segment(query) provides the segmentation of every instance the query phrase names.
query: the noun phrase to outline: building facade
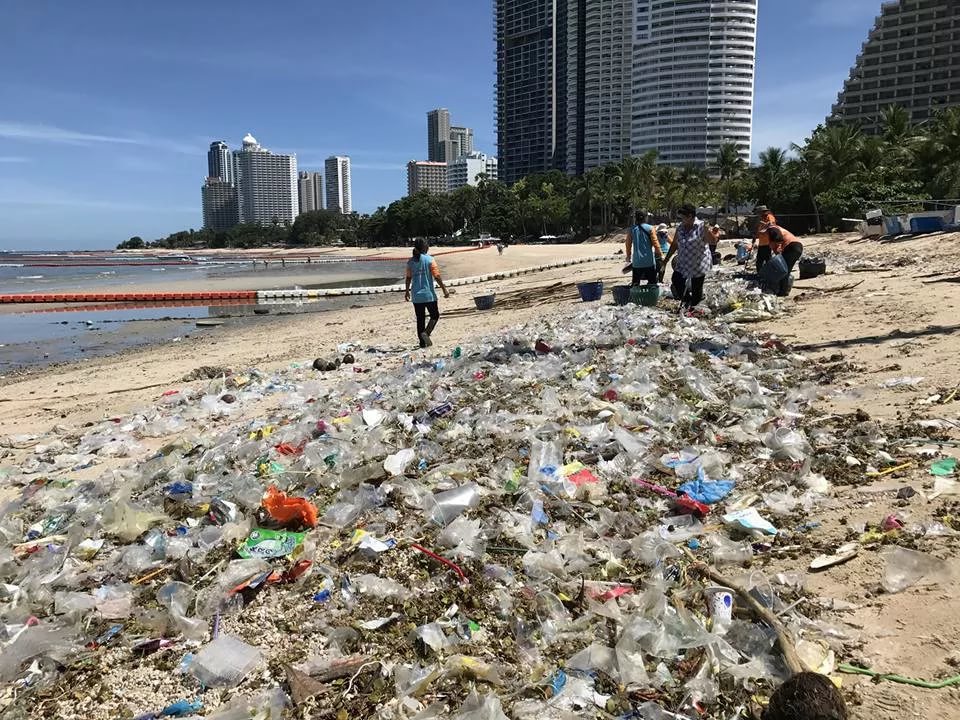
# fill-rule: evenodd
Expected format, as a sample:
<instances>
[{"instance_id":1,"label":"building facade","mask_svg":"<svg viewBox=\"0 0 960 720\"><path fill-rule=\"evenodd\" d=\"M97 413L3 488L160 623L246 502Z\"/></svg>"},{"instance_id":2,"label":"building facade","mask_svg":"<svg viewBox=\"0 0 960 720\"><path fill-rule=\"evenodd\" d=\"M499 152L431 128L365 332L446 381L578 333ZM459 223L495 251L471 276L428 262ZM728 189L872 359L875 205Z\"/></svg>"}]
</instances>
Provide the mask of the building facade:
<instances>
[{"instance_id":1,"label":"building facade","mask_svg":"<svg viewBox=\"0 0 960 720\"><path fill-rule=\"evenodd\" d=\"M299 211L296 156L275 154L260 145L252 135L248 134L243 139L241 150L234 154L237 191L238 193L240 222L263 225L283 223L288 224L294 221Z\"/></svg>"},{"instance_id":2,"label":"building facade","mask_svg":"<svg viewBox=\"0 0 960 720\"><path fill-rule=\"evenodd\" d=\"M566 167L566 112L557 109L566 107L566 27L567 21L566 0L494 0L496 51L496 122L500 179L510 184L529 174Z\"/></svg>"},{"instance_id":3,"label":"building facade","mask_svg":"<svg viewBox=\"0 0 960 720\"><path fill-rule=\"evenodd\" d=\"M445 193L447 189L447 164L443 162L423 161L410 160L407 165L407 192L408 196L424 190L437 194Z\"/></svg>"},{"instance_id":4,"label":"building facade","mask_svg":"<svg viewBox=\"0 0 960 720\"><path fill-rule=\"evenodd\" d=\"M473 130L470 128L455 126L450 128L450 140L453 144L452 153L452 157L446 157L444 161L448 163L452 162L465 155L470 155L473 151Z\"/></svg>"},{"instance_id":5,"label":"building facade","mask_svg":"<svg viewBox=\"0 0 960 720\"><path fill-rule=\"evenodd\" d=\"M208 178L201 190L202 198L203 226L205 230L222 231L230 229L239 223L238 193L235 185L231 182L225 182L217 176Z\"/></svg>"},{"instance_id":6,"label":"building facade","mask_svg":"<svg viewBox=\"0 0 960 720\"><path fill-rule=\"evenodd\" d=\"M739 147L743 158L749 162L751 149L758 0L636 0L632 111L632 154L638 155L656 149L662 164L708 166L714 161L718 146L731 141Z\"/></svg>"},{"instance_id":7,"label":"building facade","mask_svg":"<svg viewBox=\"0 0 960 720\"><path fill-rule=\"evenodd\" d=\"M428 150L427 159L432 162L446 162L447 149L442 144L449 141L451 128L449 111L444 108L438 108L427 112L427 136Z\"/></svg>"},{"instance_id":8,"label":"building facade","mask_svg":"<svg viewBox=\"0 0 960 720\"><path fill-rule=\"evenodd\" d=\"M209 150L207 155L208 161L208 172L207 174L209 178L219 178L222 182L232 183L235 181L234 174L234 162L233 155L228 146L224 141L215 141L210 144Z\"/></svg>"},{"instance_id":9,"label":"building facade","mask_svg":"<svg viewBox=\"0 0 960 720\"><path fill-rule=\"evenodd\" d=\"M497 158L483 153L475 152L459 158L452 163L448 163L446 176L447 182L447 190L451 191L466 185L478 186L479 182L478 176L485 175L487 179L493 181L498 179L498 165Z\"/></svg>"},{"instance_id":10,"label":"building facade","mask_svg":"<svg viewBox=\"0 0 960 720\"><path fill-rule=\"evenodd\" d=\"M844 121L856 123L869 134L880 131L879 118L885 108L897 104L910 112L913 122L920 123L930 119L942 108L960 105L960 4L954 0L903 0L884 4L831 113L830 121Z\"/></svg>"},{"instance_id":11,"label":"building facade","mask_svg":"<svg viewBox=\"0 0 960 720\"><path fill-rule=\"evenodd\" d=\"M632 118L634 11L638 0L566 0L566 74L564 78L566 105L558 110L566 113L566 152L565 165L568 172L579 175L592 168L617 162L630 155Z\"/></svg>"},{"instance_id":12,"label":"building facade","mask_svg":"<svg viewBox=\"0 0 960 720\"><path fill-rule=\"evenodd\" d=\"M350 158L346 156L331 156L325 160L326 206L327 210L337 210L342 214L350 214L352 210L352 192L351 181Z\"/></svg>"},{"instance_id":13,"label":"building facade","mask_svg":"<svg viewBox=\"0 0 960 720\"><path fill-rule=\"evenodd\" d=\"M300 172L298 176L299 213L304 213L323 209L323 196L324 188L322 180L322 176L320 172Z\"/></svg>"}]
</instances>

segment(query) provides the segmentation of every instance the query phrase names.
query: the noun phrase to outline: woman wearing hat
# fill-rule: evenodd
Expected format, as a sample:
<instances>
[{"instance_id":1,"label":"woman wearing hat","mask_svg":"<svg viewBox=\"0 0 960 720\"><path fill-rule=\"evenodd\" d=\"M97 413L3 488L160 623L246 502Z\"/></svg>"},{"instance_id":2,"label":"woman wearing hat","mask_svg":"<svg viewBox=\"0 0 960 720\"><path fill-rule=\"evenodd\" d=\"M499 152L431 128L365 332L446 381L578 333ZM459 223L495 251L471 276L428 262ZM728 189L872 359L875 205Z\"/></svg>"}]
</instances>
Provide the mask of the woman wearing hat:
<instances>
[{"instance_id":1,"label":"woman wearing hat","mask_svg":"<svg viewBox=\"0 0 960 720\"><path fill-rule=\"evenodd\" d=\"M771 251L769 242L769 238L765 232L768 228L777 224L777 219L767 206L760 205L754 208L754 214L759 217L757 228L755 235L755 244L757 248L757 271L759 272L762 268L771 258ZM751 245L751 253L755 247Z\"/></svg>"}]
</instances>

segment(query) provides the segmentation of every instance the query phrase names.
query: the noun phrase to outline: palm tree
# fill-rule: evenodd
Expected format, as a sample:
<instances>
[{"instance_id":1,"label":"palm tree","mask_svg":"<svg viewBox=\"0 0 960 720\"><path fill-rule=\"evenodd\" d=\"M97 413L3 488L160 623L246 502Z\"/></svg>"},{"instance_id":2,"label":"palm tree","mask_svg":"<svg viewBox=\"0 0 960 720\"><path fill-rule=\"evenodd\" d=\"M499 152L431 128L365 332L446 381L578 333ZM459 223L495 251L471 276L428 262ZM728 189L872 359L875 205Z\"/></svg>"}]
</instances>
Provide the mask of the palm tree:
<instances>
[{"instance_id":1,"label":"palm tree","mask_svg":"<svg viewBox=\"0 0 960 720\"><path fill-rule=\"evenodd\" d=\"M689 164L681 167L679 174L678 181L680 188L681 196L680 200L682 205L687 203L690 197L707 182L707 175L705 169L694 165Z\"/></svg>"},{"instance_id":2,"label":"palm tree","mask_svg":"<svg viewBox=\"0 0 960 720\"><path fill-rule=\"evenodd\" d=\"M863 155L864 136L858 127L850 125L832 125L825 128L821 126L814 133L805 146L805 154L808 161L823 184L820 191L832 189L849 176L864 170Z\"/></svg>"},{"instance_id":3,"label":"palm tree","mask_svg":"<svg viewBox=\"0 0 960 720\"><path fill-rule=\"evenodd\" d=\"M639 207L647 207L652 199L655 186L656 151L652 150L641 156L630 156L622 160L619 164L619 171L620 193L630 209L631 221Z\"/></svg>"},{"instance_id":4,"label":"palm tree","mask_svg":"<svg viewBox=\"0 0 960 720\"><path fill-rule=\"evenodd\" d=\"M759 154L759 163L756 170L758 200L763 204L774 205L779 197L776 193L778 189L783 187L786 178L787 154L785 150L775 147L771 147Z\"/></svg>"},{"instance_id":5,"label":"palm tree","mask_svg":"<svg viewBox=\"0 0 960 720\"><path fill-rule=\"evenodd\" d=\"M725 212L729 213L729 209L733 185L740 177L747 168L747 164L741 155L740 147L733 143L728 142L720 145L717 151L713 168L718 177L724 190ZM736 219L739 225L739 218Z\"/></svg>"},{"instance_id":6,"label":"palm tree","mask_svg":"<svg viewBox=\"0 0 960 720\"><path fill-rule=\"evenodd\" d=\"M821 216L818 203L816 199L816 189L820 182L816 167L810 156L810 142L803 146L792 144L792 148L798 155L798 163L801 175L804 180L814 212L817 232L822 232L822 225Z\"/></svg>"},{"instance_id":7,"label":"palm tree","mask_svg":"<svg viewBox=\"0 0 960 720\"><path fill-rule=\"evenodd\" d=\"M662 165L657 167L656 176L656 183L659 190L659 209L666 210L668 217L672 217L674 212L678 206L678 199L680 199L682 191L682 187L680 179L680 172L676 167L667 165Z\"/></svg>"},{"instance_id":8,"label":"palm tree","mask_svg":"<svg viewBox=\"0 0 960 720\"><path fill-rule=\"evenodd\" d=\"M926 172L930 178L929 189L933 197L946 198L960 198L960 108L955 107L944 110L937 114L929 129L928 137L923 143L923 150L920 159L921 170Z\"/></svg>"}]
</instances>

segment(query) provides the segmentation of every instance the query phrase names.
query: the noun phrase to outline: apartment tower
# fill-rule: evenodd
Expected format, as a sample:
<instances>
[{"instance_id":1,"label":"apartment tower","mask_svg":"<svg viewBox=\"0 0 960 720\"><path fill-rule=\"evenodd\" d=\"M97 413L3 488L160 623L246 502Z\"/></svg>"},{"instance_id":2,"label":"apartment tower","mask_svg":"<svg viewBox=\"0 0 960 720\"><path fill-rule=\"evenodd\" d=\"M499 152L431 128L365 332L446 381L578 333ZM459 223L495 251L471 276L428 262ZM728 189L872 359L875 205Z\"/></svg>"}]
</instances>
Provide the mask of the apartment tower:
<instances>
[{"instance_id":1,"label":"apartment tower","mask_svg":"<svg viewBox=\"0 0 960 720\"><path fill-rule=\"evenodd\" d=\"M744 160L749 161L751 148L758 0L636 0L633 75L631 151L635 156L656 149L662 164L708 166L714 161L718 147L725 143L736 143Z\"/></svg>"},{"instance_id":2,"label":"apartment tower","mask_svg":"<svg viewBox=\"0 0 960 720\"><path fill-rule=\"evenodd\" d=\"M240 222L260 225L292 223L298 214L299 208L297 179L298 179L296 155L275 154L262 147L249 132L243 139L241 149L234 156Z\"/></svg>"},{"instance_id":3,"label":"apartment tower","mask_svg":"<svg viewBox=\"0 0 960 720\"><path fill-rule=\"evenodd\" d=\"M960 4L954 0L903 0L884 3L831 113L830 121L844 121L856 123L869 134L880 130L879 117L885 108L896 104L909 111L914 122L921 123L931 118L942 108L960 105Z\"/></svg>"},{"instance_id":4,"label":"apartment tower","mask_svg":"<svg viewBox=\"0 0 960 720\"><path fill-rule=\"evenodd\" d=\"M300 172L298 176L298 193L300 214L323 209L323 194L324 190L321 172Z\"/></svg>"},{"instance_id":5,"label":"apartment tower","mask_svg":"<svg viewBox=\"0 0 960 720\"><path fill-rule=\"evenodd\" d=\"M558 107L558 112L565 112L566 142L565 169L570 173L579 175L592 168L617 162L630 155L631 143L632 67L635 0L566 0L566 48L565 79L565 107Z\"/></svg>"},{"instance_id":6,"label":"apartment tower","mask_svg":"<svg viewBox=\"0 0 960 720\"><path fill-rule=\"evenodd\" d=\"M567 0L494 0L496 52L496 122L500 179L510 185L526 175L566 167L566 44Z\"/></svg>"},{"instance_id":7,"label":"apartment tower","mask_svg":"<svg viewBox=\"0 0 960 720\"><path fill-rule=\"evenodd\" d=\"M350 158L346 156L331 156L325 160L326 192L326 209L331 210L336 210L343 214L348 214L352 213L351 190L351 181Z\"/></svg>"},{"instance_id":8,"label":"apartment tower","mask_svg":"<svg viewBox=\"0 0 960 720\"><path fill-rule=\"evenodd\" d=\"M410 160L407 165L407 192L408 196L424 190L437 194L445 193L447 189L447 163L430 161L420 161Z\"/></svg>"}]
</instances>

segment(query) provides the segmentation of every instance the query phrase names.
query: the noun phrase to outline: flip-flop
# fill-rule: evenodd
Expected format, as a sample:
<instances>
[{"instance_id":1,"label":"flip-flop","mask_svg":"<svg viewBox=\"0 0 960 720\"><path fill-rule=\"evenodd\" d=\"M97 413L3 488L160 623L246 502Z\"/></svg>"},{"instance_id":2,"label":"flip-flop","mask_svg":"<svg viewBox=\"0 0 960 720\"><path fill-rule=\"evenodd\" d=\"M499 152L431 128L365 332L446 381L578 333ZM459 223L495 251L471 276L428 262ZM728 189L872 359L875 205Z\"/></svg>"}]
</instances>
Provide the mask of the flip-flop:
<instances>
[{"instance_id":1,"label":"flip-flop","mask_svg":"<svg viewBox=\"0 0 960 720\"><path fill-rule=\"evenodd\" d=\"M840 547L830 555L821 555L816 558L810 563L809 570L814 571L822 570L831 567L847 562L855 557L859 554L860 546L857 542L851 542Z\"/></svg>"}]
</instances>

